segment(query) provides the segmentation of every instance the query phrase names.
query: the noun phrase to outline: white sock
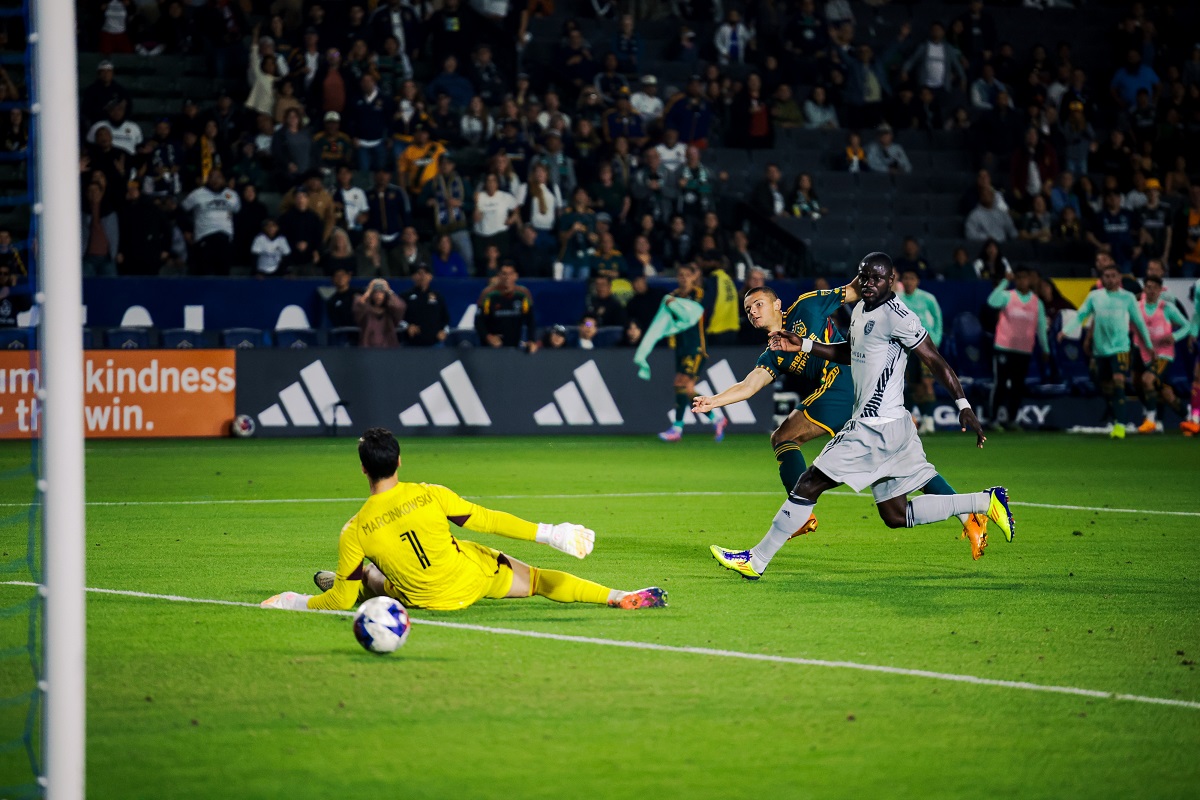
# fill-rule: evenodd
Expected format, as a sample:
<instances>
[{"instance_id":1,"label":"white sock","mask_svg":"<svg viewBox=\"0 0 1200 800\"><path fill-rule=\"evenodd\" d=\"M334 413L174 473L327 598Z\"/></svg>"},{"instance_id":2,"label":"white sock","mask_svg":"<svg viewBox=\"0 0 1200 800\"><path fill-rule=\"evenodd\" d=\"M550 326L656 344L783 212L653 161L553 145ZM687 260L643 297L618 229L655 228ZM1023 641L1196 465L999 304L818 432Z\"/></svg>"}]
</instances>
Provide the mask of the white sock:
<instances>
[{"instance_id":1,"label":"white sock","mask_svg":"<svg viewBox=\"0 0 1200 800\"><path fill-rule=\"evenodd\" d=\"M1145 413L1145 417L1148 422L1155 423L1156 421L1156 410L1147 410Z\"/></svg>"},{"instance_id":2,"label":"white sock","mask_svg":"<svg viewBox=\"0 0 1200 800\"><path fill-rule=\"evenodd\" d=\"M971 515L967 513L961 513L956 515L964 527L968 524Z\"/></svg>"},{"instance_id":3,"label":"white sock","mask_svg":"<svg viewBox=\"0 0 1200 800\"><path fill-rule=\"evenodd\" d=\"M921 495L909 501L907 509L907 527L942 521L959 514L978 513L986 513L990 503L990 492L946 495Z\"/></svg>"},{"instance_id":4,"label":"white sock","mask_svg":"<svg viewBox=\"0 0 1200 800\"><path fill-rule=\"evenodd\" d=\"M620 590L613 589L609 591L608 602L610 604L618 603L628 593Z\"/></svg>"},{"instance_id":5,"label":"white sock","mask_svg":"<svg viewBox=\"0 0 1200 800\"><path fill-rule=\"evenodd\" d=\"M811 515L814 505L793 500L790 495L773 519L771 527L758 545L751 549L751 566L758 573L763 573L771 560L793 534L803 526Z\"/></svg>"}]
</instances>

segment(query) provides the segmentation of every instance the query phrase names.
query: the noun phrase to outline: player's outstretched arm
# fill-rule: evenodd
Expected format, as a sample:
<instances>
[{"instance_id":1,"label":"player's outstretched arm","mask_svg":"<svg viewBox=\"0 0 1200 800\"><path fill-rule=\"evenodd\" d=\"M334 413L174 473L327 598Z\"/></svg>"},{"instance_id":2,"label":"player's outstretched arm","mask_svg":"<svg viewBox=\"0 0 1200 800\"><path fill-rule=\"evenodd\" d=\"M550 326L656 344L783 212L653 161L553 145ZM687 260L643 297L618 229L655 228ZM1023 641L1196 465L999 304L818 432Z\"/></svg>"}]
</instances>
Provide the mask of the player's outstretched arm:
<instances>
[{"instance_id":1,"label":"player's outstretched arm","mask_svg":"<svg viewBox=\"0 0 1200 800\"><path fill-rule=\"evenodd\" d=\"M770 334L768 341L768 345L771 350L787 352L809 352L830 362L846 365L850 364L851 351L849 342L825 343L801 337L794 333L783 331L777 331Z\"/></svg>"},{"instance_id":2,"label":"player's outstretched arm","mask_svg":"<svg viewBox=\"0 0 1200 800\"><path fill-rule=\"evenodd\" d=\"M698 413L707 412L714 409L749 399L774 381L774 376L767 370L761 367L756 367L744 380L713 396L698 396L693 399L692 411Z\"/></svg>"},{"instance_id":3,"label":"player's outstretched arm","mask_svg":"<svg viewBox=\"0 0 1200 800\"><path fill-rule=\"evenodd\" d=\"M969 429L977 435L977 446L982 448L986 439L979 421L966 398L960 382L956 374L945 361L928 335L913 350L931 371L936 379L949 391L959 410L961 429L965 432Z\"/></svg>"}]
</instances>

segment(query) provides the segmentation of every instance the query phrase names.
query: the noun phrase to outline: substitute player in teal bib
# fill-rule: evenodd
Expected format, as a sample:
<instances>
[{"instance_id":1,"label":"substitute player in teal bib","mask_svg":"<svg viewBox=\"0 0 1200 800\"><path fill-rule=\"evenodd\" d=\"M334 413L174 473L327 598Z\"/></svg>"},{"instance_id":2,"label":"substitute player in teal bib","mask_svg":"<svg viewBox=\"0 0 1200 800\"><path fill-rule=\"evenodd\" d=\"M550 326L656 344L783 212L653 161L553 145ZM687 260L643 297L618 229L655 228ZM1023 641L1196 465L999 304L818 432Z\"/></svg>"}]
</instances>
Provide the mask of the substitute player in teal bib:
<instances>
[{"instance_id":1,"label":"substitute player in teal bib","mask_svg":"<svg viewBox=\"0 0 1200 800\"><path fill-rule=\"evenodd\" d=\"M833 436L853 416L854 388L851 376L844 366L830 363L809 353L776 351L768 349L758 359L753 370L742 381L712 397L700 396L693 399L693 411L699 413L748 399L785 374L801 376L804 395L799 405L772 434L771 441L779 466L779 475L786 491L790 491L808 467L800 446L823 435ZM821 343L837 343L845 340L828 319L845 303L856 303L859 299L857 280L838 289L814 291L802 295L784 312L778 295L769 287L756 287L746 294L743 303L748 319L754 327L770 332L783 331ZM986 518L963 514L964 535L971 540L973 558L980 558L986 545ZM933 494L953 494L953 488L938 474L923 490ZM816 529L817 519L810 516L793 535L798 536Z\"/></svg>"}]
</instances>

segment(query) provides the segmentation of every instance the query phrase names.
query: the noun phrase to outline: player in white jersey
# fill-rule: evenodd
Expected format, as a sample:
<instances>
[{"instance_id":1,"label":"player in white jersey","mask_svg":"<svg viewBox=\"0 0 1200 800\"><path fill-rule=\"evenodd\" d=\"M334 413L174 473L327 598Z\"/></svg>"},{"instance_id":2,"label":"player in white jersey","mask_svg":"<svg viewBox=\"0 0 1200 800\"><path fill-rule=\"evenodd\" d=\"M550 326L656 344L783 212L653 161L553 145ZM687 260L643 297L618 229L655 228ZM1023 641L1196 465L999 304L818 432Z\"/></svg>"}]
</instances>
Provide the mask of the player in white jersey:
<instances>
[{"instance_id":1,"label":"player in white jersey","mask_svg":"<svg viewBox=\"0 0 1200 800\"><path fill-rule=\"evenodd\" d=\"M854 415L830 441L792 489L763 540L751 550L733 551L713 545L710 550L719 563L751 580L759 579L773 556L809 517L821 493L845 483L857 492L870 485L881 518L892 529L942 521L958 514L980 513L1001 527L1010 542L1015 528L1005 488L999 486L972 494L924 495L909 501L906 496L926 485L938 472L928 461L904 402L904 383L909 351L915 353L952 395L959 410L961 428L974 430L979 448L987 440L953 370L946 364L919 319L894 296L894 265L885 253L869 253L858 265L861 301L854 307L848 341L831 344L821 343L784 331L772 332L768 343L772 350L812 353L833 363L850 364L855 390Z\"/></svg>"}]
</instances>

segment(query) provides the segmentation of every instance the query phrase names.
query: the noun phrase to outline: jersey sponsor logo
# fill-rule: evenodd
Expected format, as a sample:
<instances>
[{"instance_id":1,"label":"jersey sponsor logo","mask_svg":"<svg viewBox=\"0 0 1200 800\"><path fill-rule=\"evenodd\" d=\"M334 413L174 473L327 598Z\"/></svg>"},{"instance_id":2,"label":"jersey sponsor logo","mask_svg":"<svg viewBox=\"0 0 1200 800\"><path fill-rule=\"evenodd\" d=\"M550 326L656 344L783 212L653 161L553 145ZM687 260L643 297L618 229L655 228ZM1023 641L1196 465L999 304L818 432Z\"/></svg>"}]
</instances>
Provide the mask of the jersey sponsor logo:
<instances>
[{"instance_id":1,"label":"jersey sponsor logo","mask_svg":"<svg viewBox=\"0 0 1200 800\"><path fill-rule=\"evenodd\" d=\"M348 412L321 361L317 360L300 370L300 380L292 383L279 393L279 403L272 404L257 415L259 424L264 427L318 427L323 424L334 427L348 427L353 424Z\"/></svg>"},{"instance_id":2,"label":"jersey sponsor logo","mask_svg":"<svg viewBox=\"0 0 1200 800\"><path fill-rule=\"evenodd\" d=\"M399 414L399 422L406 427L423 427L431 424L443 427L464 425L480 427L492 426L491 420L461 361L457 361L440 370L440 379L419 392L420 401L413 404Z\"/></svg>"},{"instance_id":3,"label":"jersey sponsor logo","mask_svg":"<svg viewBox=\"0 0 1200 800\"><path fill-rule=\"evenodd\" d=\"M566 383L554 391L554 400L538 409L533 416L539 426L581 425L621 425L624 420L594 360L590 360L574 370L574 380Z\"/></svg>"}]
</instances>

